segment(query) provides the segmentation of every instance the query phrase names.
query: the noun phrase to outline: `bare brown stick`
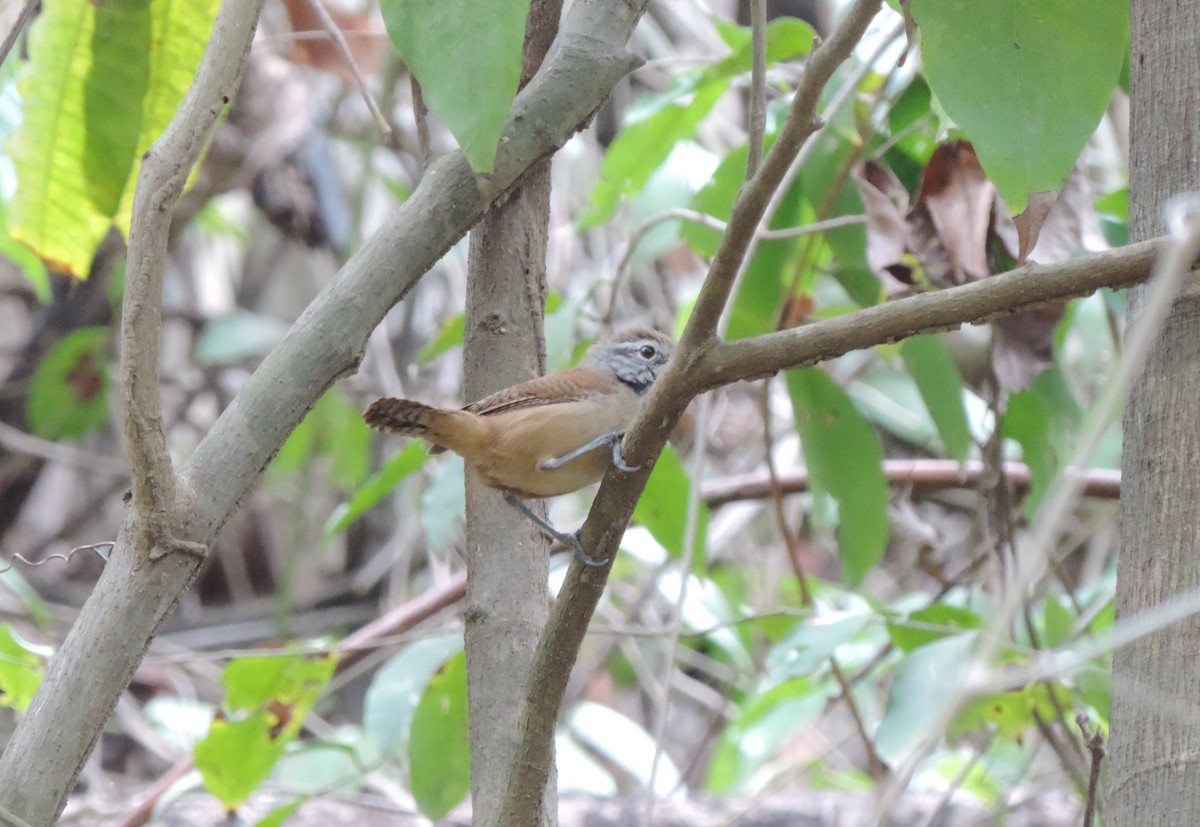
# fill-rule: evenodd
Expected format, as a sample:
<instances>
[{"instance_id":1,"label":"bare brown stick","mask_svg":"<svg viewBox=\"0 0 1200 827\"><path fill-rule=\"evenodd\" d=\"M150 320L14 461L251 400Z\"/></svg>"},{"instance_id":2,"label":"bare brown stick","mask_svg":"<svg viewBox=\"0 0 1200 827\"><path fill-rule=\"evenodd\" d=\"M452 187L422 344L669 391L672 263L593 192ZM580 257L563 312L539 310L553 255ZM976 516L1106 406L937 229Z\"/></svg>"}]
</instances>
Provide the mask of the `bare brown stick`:
<instances>
[{"instance_id":1,"label":"bare brown stick","mask_svg":"<svg viewBox=\"0 0 1200 827\"><path fill-rule=\"evenodd\" d=\"M986 471L983 462L971 461L961 464L952 460L928 459L884 460L883 472L891 486L908 486L915 493L926 493L944 490L976 488L981 482ZM709 481L701 487L702 496L711 508L738 501L763 499L773 496L773 482L769 473L755 472ZM1082 495L1099 499L1118 499L1120 495L1121 477L1119 469L1091 469L1082 473ZM803 493L809 490L810 481L807 469L800 468L778 474L778 489L783 494ZM1027 464L1007 461L1004 465L1006 478L1019 494L1027 492L1031 482L1031 473Z\"/></svg>"},{"instance_id":2,"label":"bare brown stick","mask_svg":"<svg viewBox=\"0 0 1200 827\"><path fill-rule=\"evenodd\" d=\"M1083 827L1093 827L1096 809L1098 787L1102 763L1106 753L1105 740L1102 732L1098 728L1094 733L1090 732L1090 726L1086 715L1079 713L1076 717L1076 722L1082 734L1087 748L1091 756L1091 762L1085 810L1083 822Z\"/></svg>"}]
</instances>

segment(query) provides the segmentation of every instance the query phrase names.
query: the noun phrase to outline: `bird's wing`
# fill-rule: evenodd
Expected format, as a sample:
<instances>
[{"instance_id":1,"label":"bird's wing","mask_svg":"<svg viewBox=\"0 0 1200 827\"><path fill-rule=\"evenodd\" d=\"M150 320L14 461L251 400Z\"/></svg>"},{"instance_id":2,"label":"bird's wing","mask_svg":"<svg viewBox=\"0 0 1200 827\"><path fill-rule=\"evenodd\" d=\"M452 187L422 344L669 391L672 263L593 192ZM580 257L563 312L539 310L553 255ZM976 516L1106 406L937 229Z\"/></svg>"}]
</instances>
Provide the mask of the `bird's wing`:
<instances>
[{"instance_id":1,"label":"bird's wing","mask_svg":"<svg viewBox=\"0 0 1200 827\"><path fill-rule=\"evenodd\" d=\"M493 415L514 410L579 401L600 394L614 393L619 389L614 378L588 369L572 368L526 381L492 394L465 406L464 410L483 416Z\"/></svg>"}]
</instances>

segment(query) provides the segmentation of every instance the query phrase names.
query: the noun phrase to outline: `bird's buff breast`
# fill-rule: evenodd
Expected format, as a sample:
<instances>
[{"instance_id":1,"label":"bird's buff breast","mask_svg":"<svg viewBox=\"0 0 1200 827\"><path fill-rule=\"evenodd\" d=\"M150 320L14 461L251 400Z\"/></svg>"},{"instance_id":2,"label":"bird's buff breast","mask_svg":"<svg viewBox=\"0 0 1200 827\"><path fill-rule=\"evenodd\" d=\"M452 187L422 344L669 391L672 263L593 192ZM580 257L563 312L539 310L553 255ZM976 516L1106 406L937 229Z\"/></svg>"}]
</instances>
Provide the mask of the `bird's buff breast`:
<instances>
[{"instance_id":1,"label":"bird's buff breast","mask_svg":"<svg viewBox=\"0 0 1200 827\"><path fill-rule=\"evenodd\" d=\"M623 388L621 392L606 394L603 398L516 411L486 418L494 428L493 448L476 468L493 487L511 490L525 498L542 498L558 496L575 491L599 481L611 465L611 447L604 445L551 470L542 469L542 463L564 455L598 437L628 427L636 415L641 400L632 392ZM512 457L529 458L522 462L513 462ZM545 415L552 409L553 416Z\"/></svg>"}]
</instances>

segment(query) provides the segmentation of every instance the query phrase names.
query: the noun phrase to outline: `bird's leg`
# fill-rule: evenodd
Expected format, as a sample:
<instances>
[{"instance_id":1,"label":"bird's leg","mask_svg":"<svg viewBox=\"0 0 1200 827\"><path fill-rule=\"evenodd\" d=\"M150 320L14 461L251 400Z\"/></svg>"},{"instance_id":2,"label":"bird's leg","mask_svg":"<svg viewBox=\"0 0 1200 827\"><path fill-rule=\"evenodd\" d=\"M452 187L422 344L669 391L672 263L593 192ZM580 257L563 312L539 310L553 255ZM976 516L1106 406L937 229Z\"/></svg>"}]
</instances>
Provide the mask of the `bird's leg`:
<instances>
[{"instance_id":1,"label":"bird's leg","mask_svg":"<svg viewBox=\"0 0 1200 827\"><path fill-rule=\"evenodd\" d=\"M550 471L556 470L568 462L606 444L611 445L613 463L620 471L630 472L638 470L638 466L630 466L625 463L620 451L621 442L625 431L613 431L595 438L589 442L562 455L543 462L540 466L541 470Z\"/></svg>"},{"instance_id":2,"label":"bird's leg","mask_svg":"<svg viewBox=\"0 0 1200 827\"><path fill-rule=\"evenodd\" d=\"M582 546L577 534L569 534L558 530L550 523L532 510L513 491L505 491L503 495L505 501L529 519L540 529L549 536L573 548L575 558L585 565L595 567L604 565L604 563L587 555Z\"/></svg>"}]
</instances>

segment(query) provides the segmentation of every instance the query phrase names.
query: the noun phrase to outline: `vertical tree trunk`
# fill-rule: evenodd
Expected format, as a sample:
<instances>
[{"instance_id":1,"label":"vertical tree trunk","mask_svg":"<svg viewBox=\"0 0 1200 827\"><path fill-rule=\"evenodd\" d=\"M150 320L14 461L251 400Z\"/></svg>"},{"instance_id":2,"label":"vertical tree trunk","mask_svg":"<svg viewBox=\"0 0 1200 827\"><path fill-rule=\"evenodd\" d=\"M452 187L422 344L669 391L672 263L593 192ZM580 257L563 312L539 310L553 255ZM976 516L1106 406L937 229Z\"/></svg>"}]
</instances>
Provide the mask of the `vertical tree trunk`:
<instances>
[{"instance_id":1,"label":"vertical tree trunk","mask_svg":"<svg viewBox=\"0 0 1200 827\"><path fill-rule=\"evenodd\" d=\"M474 824L493 826L499 813L516 747L517 721L535 650L547 618L548 543L535 527L469 472L466 485L468 569L465 640L467 660ZM465 395L471 400L545 372L545 356L542 332L545 299L550 185L550 159L533 164L507 199L490 211L471 233L465 332ZM557 31L562 0L533 0L528 18L521 79L522 86L534 75ZM556 824L554 774L543 796L541 824Z\"/></svg>"},{"instance_id":2,"label":"vertical tree trunk","mask_svg":"<svg viewBox=\"0 0 1200 827\"><path fill-rule=\"evenodd\" d=\"M1200 391L1200 292L1186 286L1165 322L1159 340L1132 390L1125 417L1122 505L1122 545L1117 584L1117 617L1127 617L1177 596L1200 590ZM1104 799L1105 825L1179 825L1200 823L1200 682L1200 617L1195 616L1116 651L1113 670L1110 757ZM1200 4L1189 0L1134 0L1132 6L1130 196L1132 238L1145 239L1162 232L1164 203L1172 194L1200 188ZM1137 310L1146 288L1137 288L1131 298L1130 324L1137 324Z\"/></svg>"}]
</instances>

